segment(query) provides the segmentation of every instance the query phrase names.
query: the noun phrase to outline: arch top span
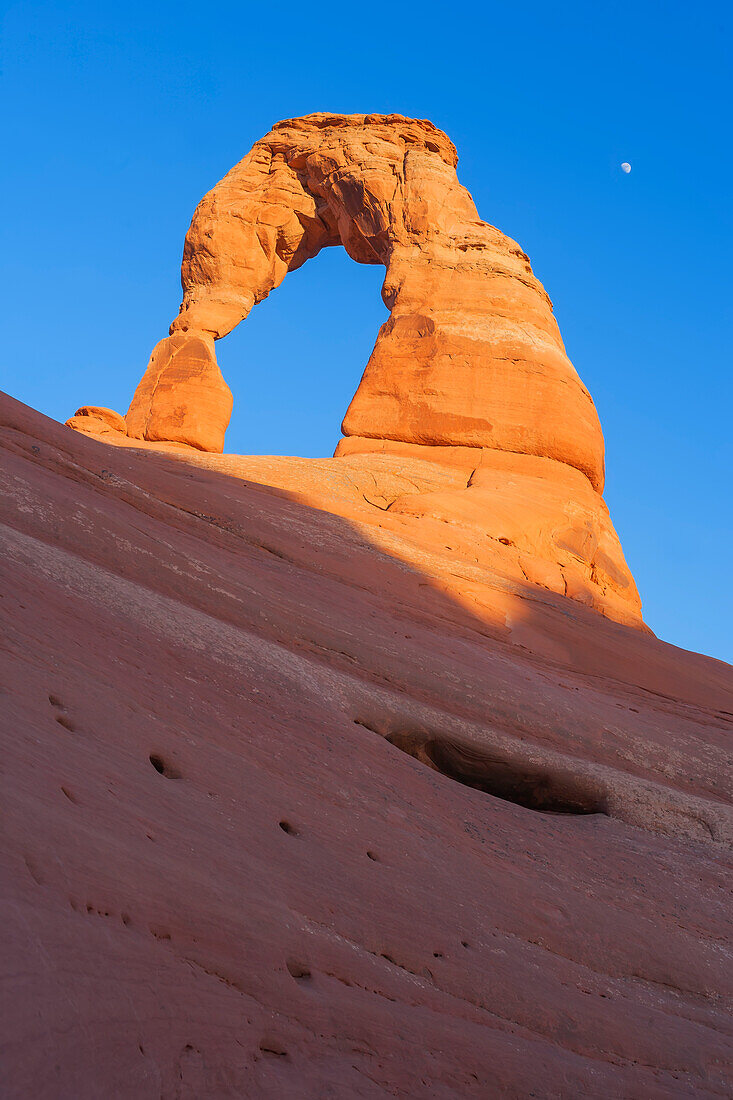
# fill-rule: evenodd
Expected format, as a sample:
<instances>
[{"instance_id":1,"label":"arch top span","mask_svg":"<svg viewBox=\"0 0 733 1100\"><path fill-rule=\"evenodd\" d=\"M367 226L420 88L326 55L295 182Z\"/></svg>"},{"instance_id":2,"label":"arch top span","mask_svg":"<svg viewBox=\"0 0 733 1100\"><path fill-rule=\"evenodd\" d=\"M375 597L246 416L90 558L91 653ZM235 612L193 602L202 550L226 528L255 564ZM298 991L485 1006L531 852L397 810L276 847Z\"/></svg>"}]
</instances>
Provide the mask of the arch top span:
<instances>
[{"instance_id":1,"label":"arch top span","mask_svg":"<svg viewBox=\"0 0 733 1100\"><path fill-rule=\"evenodd\" d=\"M398 116L345 116L318 114L279 123L199 202L186 237L182 267L183 301L170 331L201 329L218 339L225 335L290 272L328 246L342 245L355 262L388 266L393 247L413 241L419 249L427 244L426 227L416 227L405 214L405 167L421 152L430 154L451 172L458 160L453 143L431 124Z\"/></svg>"},{"instance_id":2,"label":"arch top span","mask_svg":"<svg viewBox=\"0 0 733 1100\"><path fill-rule=\"evenodd\" d=\"M386 267L382 296L390 311L343 422L343 434L369 440L456 447L491 448L553 458L583 471L598 491L603 487L603 438L593 402L566 355L548 297L520 246L480 218L469 192L457 181L457 153L449 138L430 123L401 116L316 114L277 123L199 203L186 236L182 266L183 301L167 338L157 345L127 414L127 434L139 438L178 441L221 452L233 400L216 363L214 341L225 336L291 272L325 248L341 244L356 262Z\"/></svg>"}]
</instances>

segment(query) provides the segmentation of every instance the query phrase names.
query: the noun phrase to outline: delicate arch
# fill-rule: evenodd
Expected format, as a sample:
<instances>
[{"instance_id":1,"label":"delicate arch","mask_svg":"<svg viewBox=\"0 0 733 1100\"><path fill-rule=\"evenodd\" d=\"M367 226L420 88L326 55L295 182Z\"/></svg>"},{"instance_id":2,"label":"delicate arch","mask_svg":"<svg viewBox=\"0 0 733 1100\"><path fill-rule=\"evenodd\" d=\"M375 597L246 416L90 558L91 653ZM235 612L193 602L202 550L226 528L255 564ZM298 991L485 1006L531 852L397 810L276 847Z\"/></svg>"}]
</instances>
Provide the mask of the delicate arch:
<instances>
[{"instance_id":1,"label":"delicate arch","mask_svg":"<svg viewBox=\"0 0 733 1100\"><path fill-rule=\"evenodd\" d=\"M221 452L233 401L216 363L214 341L226 335L292 271L326 247L342 244L354 261L386 267L382 296L392 314L383 327L342 426L345 436L436 446L484 447L550 457L582 470L599 491L603 485L603 439L593 401L567 358L548 297L518 245L479 218L470 194L457 182L455 149L449 139L430 123L397 116L319 114L279 123L199 202L186 237L182 267L183 301L168 337L157 345L125 419L129 436L182 442Z\"/></svg>"}]
</instances>

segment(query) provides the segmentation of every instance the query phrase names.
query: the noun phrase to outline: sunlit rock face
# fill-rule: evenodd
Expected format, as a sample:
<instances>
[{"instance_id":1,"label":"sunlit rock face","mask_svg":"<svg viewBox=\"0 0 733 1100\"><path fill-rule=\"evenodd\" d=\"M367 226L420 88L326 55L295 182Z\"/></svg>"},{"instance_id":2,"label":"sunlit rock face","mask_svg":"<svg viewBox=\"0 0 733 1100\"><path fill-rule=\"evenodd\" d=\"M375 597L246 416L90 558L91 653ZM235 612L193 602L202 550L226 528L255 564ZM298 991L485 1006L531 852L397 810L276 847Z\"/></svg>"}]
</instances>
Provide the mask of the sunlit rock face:
<instances>
[{"instance_id":1,"label":"sunlit rock face","mask_svg":"<svg viewBox=\"0 0 733 1100\"><path fill-rule=\"evenodd\" d=\"M471 197L456 177L456 151L447 136L428 122L395 116L318 114L279 123L200 201L186 237L182 267L183 301L169 336L158 343L125 419L87 406L69 422L74 428L113 441L175 442L207 452L222 452L233 398L215 360L214 341L225 336L292 271L325 247L342 245L356 262L386 266L383 298L390 311L345 418L337 458L375 453L446 466L463 474L438 493L404 494L384 504L419 541L441 541L445 522L461 532L469 559L492 565L517 579L582 602L620 621L641 623L641 603L603 499L604 441L592 400L566 356L549 299L520 247L479 217Z\"/></svg>"},{"instance_id":2,"label":"sunlit rock face","mask_svg":"<svg viewBox=\"0 0 733 1100\"><path fill-rule=\"evenodd\" d=\"M170 331L177 336L175 385L162 385L160 345L149 369L159 390L151 396L151 379L144 380L130 407L130 434L140 438L178 440L213 451L228 422L231 403L218 378L192 341L189 370L181 332L194 341L225 336L292 271L326 247L341 244L356 262L386 266L383 300L392 313L381 329L361 383L343 422L344 434L422 444L495 448L553 458L582 470L599 491L603 485L603 440L593 402L567 358L547 294L533 274L527 257L516 243L480 219L469 192L457 182L455 149L446 135L427 122L395 116L321 115L278 123L199 204L186 237L182 267L183 303ZM207 407L205 417L195 410L198 400ZM186 391L176 394L186 375ZM187 421L201 421L200 431Z\"/></svg>"},{"instance_id":3,"label":"sunlit rock face","mask_svg":"<svg viewBox=\"0 0 733 1100\"><path fill-rule=\"evenodd\" d=\"M341 244L356 262L386 266L383 298L392 315L381 329L361 383L343 422L344 434L422 444L486 447L553 458L582 470L599 491L603 485L603 440L593 402L567 358L547 294L533 274L527 257L516 243L480 219L469 193L457 180L455 147L433 124L400 117L315 115L280 123L199 203L186 238L182 268L183 303L171 331L223 337L292 271L325 247Z\"/></svg>"}]
</instances>

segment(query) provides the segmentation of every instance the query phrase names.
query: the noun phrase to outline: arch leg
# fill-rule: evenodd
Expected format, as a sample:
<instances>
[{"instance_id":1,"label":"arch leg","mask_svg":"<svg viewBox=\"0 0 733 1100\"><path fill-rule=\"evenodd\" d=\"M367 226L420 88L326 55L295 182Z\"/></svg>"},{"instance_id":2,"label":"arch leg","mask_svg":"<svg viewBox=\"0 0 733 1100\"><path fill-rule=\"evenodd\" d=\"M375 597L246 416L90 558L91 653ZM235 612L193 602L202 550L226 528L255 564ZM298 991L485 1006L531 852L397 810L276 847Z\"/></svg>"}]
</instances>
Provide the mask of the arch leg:
<instances>
[{"instance_id":1,"label":"arch leg","mask_svg":"<svg viewBox=\"0 0 733 1100\"><path fill-rule=\"evenodd\" d=\"M204 451L223 453L225 432L229 422L233 405L232 394L221 373L216 358L213 337L208 333L188 330L176 332L158 343L152 352L148 366L136 390L126 416L127 434L133 438L180 442Z\"/></svg>"}]
</instances>

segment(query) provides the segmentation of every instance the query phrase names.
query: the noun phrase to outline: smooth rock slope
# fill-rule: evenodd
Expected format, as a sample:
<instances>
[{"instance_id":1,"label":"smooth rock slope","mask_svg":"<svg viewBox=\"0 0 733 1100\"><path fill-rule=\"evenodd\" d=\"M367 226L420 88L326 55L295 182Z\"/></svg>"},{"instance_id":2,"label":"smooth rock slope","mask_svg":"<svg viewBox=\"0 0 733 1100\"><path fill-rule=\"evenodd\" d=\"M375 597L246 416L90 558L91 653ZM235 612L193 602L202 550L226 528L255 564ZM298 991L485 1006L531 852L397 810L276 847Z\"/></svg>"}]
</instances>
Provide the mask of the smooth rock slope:
<instances>
[{"instance_id":1,"label":"smooth rock slope","mask_svg":"<svg viewBox=\"0 0 733 1100\"><path fill-rule=\"evenodd\" d=\"M388 453L320 460L224 457L180 446L113 446L62 427L7 398L0 403L2 583L0 689L3 738L3 1094L12 1097L651 1097L728 1096L731 1088L730 795L731 668L679 650L508 571L507 558L469 559L470 532L430 517L455 493L470 497L464 470Z\"/></svg>"}]
</instances>

